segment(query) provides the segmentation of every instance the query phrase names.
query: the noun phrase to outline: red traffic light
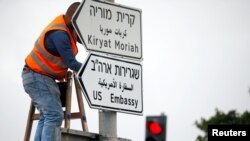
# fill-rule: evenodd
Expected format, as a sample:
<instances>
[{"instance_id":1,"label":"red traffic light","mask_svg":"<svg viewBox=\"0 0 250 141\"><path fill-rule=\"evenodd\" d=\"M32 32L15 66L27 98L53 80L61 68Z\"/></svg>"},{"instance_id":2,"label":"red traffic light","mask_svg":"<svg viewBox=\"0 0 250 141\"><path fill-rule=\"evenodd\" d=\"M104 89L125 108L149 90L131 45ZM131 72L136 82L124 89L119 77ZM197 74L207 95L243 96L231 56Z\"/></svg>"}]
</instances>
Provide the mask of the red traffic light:
<instances>
[{"instance_id":1,"label":"red traffic light","mask_svg":"<svg viewBox=\"0 0 250 141\"><path fill-rule=\"evenodd\" d=\"M148 123L147 121L147 127L151 134L156 135L158 135L162 133L162 128L158 122L153 121L149 121Z\"/></svg>"},{"instance_id":2,"label":"red traffic light","mask_svg":"<svg viewBox=\"0 0 250 141\"><path fill-rule=\"evenodd\" d=\"M146 119L146 128L145 141L166 141L166 123L167 117L165 115L161 115L159 116L147 116Z\"/></svg>"}]
</instances>

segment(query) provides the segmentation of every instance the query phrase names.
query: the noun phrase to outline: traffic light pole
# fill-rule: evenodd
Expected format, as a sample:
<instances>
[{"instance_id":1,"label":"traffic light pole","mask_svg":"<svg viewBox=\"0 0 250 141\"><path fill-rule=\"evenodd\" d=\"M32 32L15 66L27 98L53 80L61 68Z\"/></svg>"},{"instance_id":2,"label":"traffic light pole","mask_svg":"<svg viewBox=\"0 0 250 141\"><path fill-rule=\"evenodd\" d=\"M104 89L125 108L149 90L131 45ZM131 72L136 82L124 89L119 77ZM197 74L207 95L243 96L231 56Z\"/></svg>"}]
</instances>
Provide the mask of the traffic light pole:
<instances>
[{"instance_id":1,"label":"traffic light pole","mask_svg":"<svg viewBox=\"0 0 250 141\"><path fill-rule=\"evenodd\" d=\"M101 138L100 141L117 141L117 113L113 111L99 110L99 134L104 136L105 137L109 137L107 138ZM116 1L114 0L106 0L106 1L114 3Z\"/></svg>"}]
</instances>

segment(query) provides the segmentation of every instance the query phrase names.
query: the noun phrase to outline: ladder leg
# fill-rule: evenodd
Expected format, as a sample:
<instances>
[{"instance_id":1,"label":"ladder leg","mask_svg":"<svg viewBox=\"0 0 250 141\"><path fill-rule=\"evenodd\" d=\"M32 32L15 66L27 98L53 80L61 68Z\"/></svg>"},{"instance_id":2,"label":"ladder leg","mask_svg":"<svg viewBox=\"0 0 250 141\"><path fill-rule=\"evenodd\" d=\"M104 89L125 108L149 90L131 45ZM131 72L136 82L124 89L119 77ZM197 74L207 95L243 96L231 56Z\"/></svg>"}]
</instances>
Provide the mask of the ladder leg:
<instances>
[{"instance_id":1,"label":"ladder leg","mask_svg":"<svg viewBox=\"0 0 250 141\"><path fill-rule=\"evenodd\" d=\"M66 99L65 114L65 128L68 128L69 130L70 126L71 112L71 107L72 91L72 72L68 72L67 85L66 95Z\"/></svg>"},{"instance_id":2,"label":"ladder leg","mask_svg":"<svg viewBox=\"0 0 250 141\"><path fill-rule=\"evenodd\" d=\"M83 99L81 93L81 89L79 84L77 80L76 81L76 77L74 74L74 79L76 92L78 104L79 109L81 117L80 116L81 120L82 126L83 131L88 131L87 122L86 116L84 108Z\"/></svg>"},{"instance_id":3,"label":"ladder leg","mask_svg":"<svg viewBox=\"0 0 250 141\"><path fill-rule=\"evenodd\" d=\"M32 119L35 112L35 106L34 108L33 104L31 100L30 108L28 116L26 128L25 132L24 141L29 141L30 140L30 136L32 128L33 123L33 119Z\"/></svg>"}]
</instances>

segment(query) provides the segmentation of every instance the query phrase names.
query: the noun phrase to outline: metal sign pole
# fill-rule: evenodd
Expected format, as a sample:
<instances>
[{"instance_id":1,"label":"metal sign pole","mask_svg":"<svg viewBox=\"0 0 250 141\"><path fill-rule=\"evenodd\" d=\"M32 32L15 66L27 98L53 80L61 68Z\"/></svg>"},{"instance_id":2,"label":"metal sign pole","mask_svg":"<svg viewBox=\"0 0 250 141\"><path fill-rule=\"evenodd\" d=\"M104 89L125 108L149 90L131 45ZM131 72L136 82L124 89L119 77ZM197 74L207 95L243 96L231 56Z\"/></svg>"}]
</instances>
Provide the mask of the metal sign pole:
<instances>
[{"instance_id":1,"label":"metal sign pole","mask_svg":"<svg viewBox=\"0 0 250 141\"><path fill-rule=\"evenodd\" d=\"M99 134L107 137L111 137L110 140L111 141L116 141L117 135L117 113L113 111L99 110ZM105 0L111 2L113 2L114 4L115 0Z\"/></svg>"},{"instance_id":2,"label":"metal sign pole","mask_svg":"<svg viewBox=\"0 0 250 141\"><path fill-rule=\"evenodd\" d=\"M99 110L99 134L100 134L106 137L110 137L116 139L117 135L117 113L113 111Z\"/></svg>"}]
</instances>

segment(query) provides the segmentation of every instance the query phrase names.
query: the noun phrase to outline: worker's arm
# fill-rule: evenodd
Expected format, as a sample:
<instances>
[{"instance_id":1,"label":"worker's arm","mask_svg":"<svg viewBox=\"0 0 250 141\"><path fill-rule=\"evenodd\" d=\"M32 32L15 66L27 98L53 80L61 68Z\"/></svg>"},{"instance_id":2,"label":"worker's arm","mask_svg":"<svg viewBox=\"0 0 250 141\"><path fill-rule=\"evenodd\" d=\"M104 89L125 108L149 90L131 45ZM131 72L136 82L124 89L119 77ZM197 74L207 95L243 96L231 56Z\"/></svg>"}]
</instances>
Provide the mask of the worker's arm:
<instances>
[{"instance_id":1,"label":"worker's arm","mask_svg":"<svg viewBox=\"0 0 250 141\"><path fill-rule=\"evenodd\" d=\"M62 57L63 60L67 66L68 67L72 70L77 72L80 68L82 64L76 60L75 56L74 55L72 50L70 41L69 37L67 33L63 31L53 31L46 35L45 43L46 47L46 48L48 51L54 55Z\"/></svg>"}]
</instances>

